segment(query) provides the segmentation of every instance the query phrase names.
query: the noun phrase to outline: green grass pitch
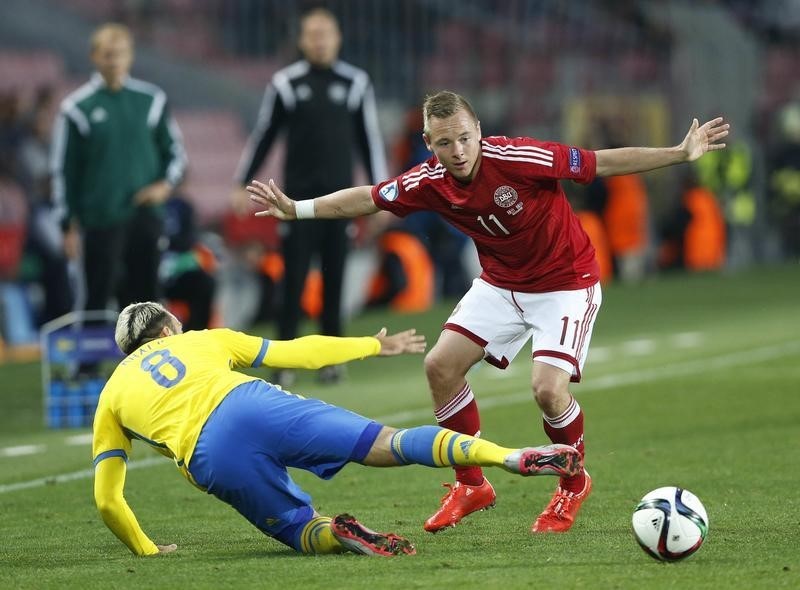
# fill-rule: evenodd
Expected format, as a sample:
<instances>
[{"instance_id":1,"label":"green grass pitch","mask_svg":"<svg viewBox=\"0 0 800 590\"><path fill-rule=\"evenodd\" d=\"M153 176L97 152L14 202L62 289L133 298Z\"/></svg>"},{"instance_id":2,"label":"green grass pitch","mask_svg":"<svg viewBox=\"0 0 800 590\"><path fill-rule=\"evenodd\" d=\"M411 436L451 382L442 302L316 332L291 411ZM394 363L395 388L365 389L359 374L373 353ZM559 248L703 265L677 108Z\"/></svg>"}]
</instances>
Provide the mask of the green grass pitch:
<instances>
[{"instance_id":1,"label":"green grass pitch","mask_svg":"<svg viewBox=\"0 0 800 590\"><path fill-rule=\"evenodd\" d=\"M623 588L800 588L800 319L800 268L795 264L726 276L668 275L635 288L612 285L606 289L583 381L574 391L586 414L587 464L596 486L570 534L534 537L528 531L533 518L548 501L556 482L548 478L518 478L499 470L487 472L498 493L497 508L471 516L457 527L431 536L421 524L437 506L451 472L418 467L371 469L352 464L327 483L305 473L294 473L324 514L351 512L370 527L409 536L417 545L418 556L393 559L372 559L349 555L315 557L298 555L262 535L228 507L191 487L170 463L138 444L131 461L125 494L145 530L157 543L178 543L178 553L154 558L136 558L104 527L93 506L89 445L71 438L89 431L46 431L42 426L39 364L0 366L0 588L386 588ZM369 360L350 364L348 381L334 387L320 387L310 375L303 375L293 390L339 404L399 427L433 422L420 356ZM677 484L698 494L710 516L710 532L703 547L685 562L661 564L644 555L630 533L630 517L637 500L651 489ZM528 347L504 373L488 366L478 366L468 375L482 410L482 436L508 446L546 443L529 388ZM420 316L367 313L349 324L350 334L375 333L383 324L394 330L417 326L433 345L453 301ZM13 449L27 445L38 452L18 456Z\"/></svg>"}]
</instances>

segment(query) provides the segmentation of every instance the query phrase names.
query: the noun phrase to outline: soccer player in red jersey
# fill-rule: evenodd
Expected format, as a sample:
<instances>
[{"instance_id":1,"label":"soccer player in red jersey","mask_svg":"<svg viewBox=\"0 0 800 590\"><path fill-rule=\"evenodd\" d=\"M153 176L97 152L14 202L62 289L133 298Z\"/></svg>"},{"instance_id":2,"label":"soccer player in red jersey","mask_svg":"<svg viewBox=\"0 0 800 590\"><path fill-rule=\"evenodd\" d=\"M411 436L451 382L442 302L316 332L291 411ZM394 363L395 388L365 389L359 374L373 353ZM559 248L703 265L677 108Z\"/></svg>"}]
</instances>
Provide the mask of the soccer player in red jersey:
<instances>
[{"instance_id":1,"label":"soccer player in red jersey","mask_svg":"<svg viewBox=\"0 0 800 590\"><path fill-rule=\"evenodd\" d=\"M477 437L480 430L479 410L466 376L470 367L482 359L501 368L507 366L529 339L533 338L531 383L535 399L543 415L544 430L553 443L570 444L584 454L584 415L569 389L569 382L579 382L601 298L598 268L593 247L570 206L559 182L562 178L588 184L596 176L626 175L695 160L707 152L724 148L730 126L719 117L700 125L696 118L680 145L663 148L630 147L593 151L530 138L482 137L479 121L468 101L453 92L443 91L428 97L424 104L424 141L434 157L404 173L374 186L353 187L308 201L292 201L270 180L267 185L253 180L248 187L252 201L266 208L255 215L270 215L282 220L310 218L351 218L387 210L400 216L422 210L435 211L474 240L483 271L447 320L436 345L425 357L425 369L440 426ZM425 522L425 529L432 532L457 524L465 515L494 505L495 492L479 467L456 467L456 485L450 485L438 511ZM585 470L575 476L561 478L551 502L532 524L532 532L564 532L570 528L581 505L592 489L591 479Z\"/></svg>"}]
</instances>

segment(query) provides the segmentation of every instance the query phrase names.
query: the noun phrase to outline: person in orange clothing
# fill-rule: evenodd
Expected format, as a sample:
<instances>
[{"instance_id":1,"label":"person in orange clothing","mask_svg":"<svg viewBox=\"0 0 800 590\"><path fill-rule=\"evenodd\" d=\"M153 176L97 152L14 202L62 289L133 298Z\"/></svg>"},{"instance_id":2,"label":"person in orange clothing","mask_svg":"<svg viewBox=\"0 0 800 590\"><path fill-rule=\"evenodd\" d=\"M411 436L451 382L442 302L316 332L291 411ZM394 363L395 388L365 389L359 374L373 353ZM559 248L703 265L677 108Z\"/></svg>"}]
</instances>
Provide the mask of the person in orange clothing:
<instances>
[{"instance_id":1,"label":"person in orange clothing","mask_svg":"<svg viewBox=\"0 0 800 590\"><path fill-rule=\"evenodd\" d=\"M613 279L613 261L608 238L605 226L601 217L597 212L589 210L578 210L576 214L584 230L587 234L595 250L595 255L598 263L600 280L603 285L608 284Z\"/></svg>"},{"instance_id":2,"label":"person in orange clothing","mask_svg":"<svg viewBox=\"0 0 800 590\"><path fill-rule=\"evenodd\" d=\"M678 267L693 271L720 270L725 265L727 236L725 218L715 194L709 189L700 185L694 174L689 174L685 179L681 204L674 218L665 230L665 240L661 247L659 259L661 267Z\"/></svg>"},{"instance_id":3,"label":"person in orange clothing","mask_svg":"<svg viewBox=\"0 0 800 590\"><path fill-rule=\"evenodd\" d=\"M637 174L618 175L595 179L589 187L587 196L589 209L599 214L605 227L605 231L613 262L613 274L624 282L636 282L642 279L646 271L649 240L649 212L647 188L641 176ZM601 144L619 147L624 144L616 137L611 125L607 122L599 125L597 132L602 139Z\"/></svg>"},{"instance_id":4,"label":"person in orange clothing","mask_svg":"<svg viewBox=\"0 0 800 590\"><path fill-rule=\"evenodd\" d=\"M435 279L434 265L425 247L414 235L401 229L396 228L387 230L380 238L378 244L382 257L378 271L370 283L367 301L367 306L377 306L388 305L394 311L405 313L415 313L429 310L434 300Z\"/></svg>"},{"instance_id":5,"label":"person in orange clothing","mask_svg":"<svg viewBox=\"0 0 800 590\"><path fill-rule=\"evenodd\" d=\"M272 310L275 305L275 292L279 284L284 280L285 272L285 262L283 257L278 251L268 250L259 256L258 269L261 274L263 291L262 296L261 309L269 308L269 315L262 316L272 318ZM300 307L307 317L311 319L318 319L322 313L323 305L323 283L322 274L319 269L313 268L307 274L300 300Z\"/></svg>"},{"instance_id":6,"label":"person in orange clothing","mask_svg":"<svg viewBox=\"0 0 800 590\"><path fill-rule=\"evenodd\" d=\"M714 194L707 188L696 186L685 192L683 199L684 206L689 212L691 218L685 232L684 239L684 259L686 268L696 271L717 270L724 266L726 257L726 229L724 217Z\"/></svg>"},{"instance_id":7,"label":"person in orange clothing","mask_svg":"<svg viewBox=\"0 0 800 590\"><path fill-rule=\"evenodd\" d=\"M603 180L607 194L606 207L602 214L617 275L625 282L633 282L642 279L646 269L646 256L648 241L648 213L647 191L644 183L639 175L632 174L621 176L604 178Z\"/></svg>"}]
</instances>

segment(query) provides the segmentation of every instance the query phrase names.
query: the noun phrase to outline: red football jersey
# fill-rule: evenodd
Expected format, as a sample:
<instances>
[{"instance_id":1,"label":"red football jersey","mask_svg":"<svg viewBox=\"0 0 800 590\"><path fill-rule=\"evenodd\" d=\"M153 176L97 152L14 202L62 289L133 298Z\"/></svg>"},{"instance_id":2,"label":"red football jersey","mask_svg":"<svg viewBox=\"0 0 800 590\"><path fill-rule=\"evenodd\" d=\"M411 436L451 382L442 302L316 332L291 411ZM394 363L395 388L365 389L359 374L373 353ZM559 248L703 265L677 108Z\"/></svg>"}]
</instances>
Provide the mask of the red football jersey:
<instances>
[{"instance_id":1,"label":"red football jersey","mask_svg":"<svg viewBox=\"0 0 800 590\"><path fill-rule=\"evenodd\" d=\"M475 178L467 185L454 179L434 157L401 175L373 187L372 198L377 206L402 217L419 210L435 211L455 227L472 238L476 246L483 271L481 277L492 285L511 290L532 293L585 288L599 281L599 271L592 245L567 199L559 180L568 179L587 184L595 177L596 161L594 152L551 142L543 142L530 138L487 137L482 139L481 163Z\"/></svg>"}]
</instances>

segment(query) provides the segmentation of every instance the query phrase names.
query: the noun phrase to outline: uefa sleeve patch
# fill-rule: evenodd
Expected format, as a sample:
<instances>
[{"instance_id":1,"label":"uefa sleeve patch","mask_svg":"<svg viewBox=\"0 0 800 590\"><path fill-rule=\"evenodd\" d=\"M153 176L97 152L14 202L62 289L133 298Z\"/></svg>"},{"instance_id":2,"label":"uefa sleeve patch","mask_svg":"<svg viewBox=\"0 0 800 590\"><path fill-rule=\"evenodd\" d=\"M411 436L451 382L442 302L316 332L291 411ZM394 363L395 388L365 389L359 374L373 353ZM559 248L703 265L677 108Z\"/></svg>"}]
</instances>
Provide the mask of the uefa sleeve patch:
<instances>
[{"instance_id":1,"label":"uefa sleeve patch","mask_svg":"<svg viewBox=\"0 0 800 590\"><path fill-rule=\"evenodd\" d=\"M581 157L580 150L571 146L569 149L569 169L571 173L576 174L580 173L581 167Z\"/></svg>"},{"instance_id":2,"label":"uefa sleeve patch","mask_svg":"<svg viewBox=\"0 0 800 590\"><path fill-rule=\"evenodd\" d=\"M378 191L381 197L386 201L390 202L394 201L398 198L399 194L398 184L397 180L393 180L393 181L385 185Z\"/></svg>"}]
</instances>

